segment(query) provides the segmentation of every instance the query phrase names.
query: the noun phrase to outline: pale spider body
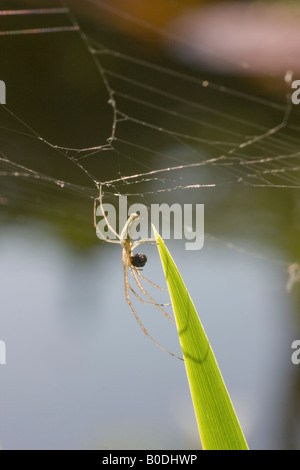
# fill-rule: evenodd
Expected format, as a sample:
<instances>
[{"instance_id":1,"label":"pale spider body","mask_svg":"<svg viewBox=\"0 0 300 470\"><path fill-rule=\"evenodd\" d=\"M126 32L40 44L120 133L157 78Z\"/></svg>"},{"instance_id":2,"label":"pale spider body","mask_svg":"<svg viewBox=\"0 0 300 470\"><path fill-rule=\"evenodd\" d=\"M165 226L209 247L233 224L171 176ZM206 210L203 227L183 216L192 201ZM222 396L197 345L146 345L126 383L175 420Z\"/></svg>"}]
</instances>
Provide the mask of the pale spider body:
<instances>
[{"instance_id":1,"label":"pale spider body","mask_svg":"<svg viewBox=\"0 0 300 470\"><path fill-rule=\"evenodd\" d=\"M138 214L134 213L129 216L129 217L121 233L120 238L120 243L123 248L122 255L122 259L123 265L128 266L133 266L136 268L141 268L145 265L147 261L147 257L144 255L139 253L134 255L132 253L132 247L131 232L133 228L136 224L139 218Z\"/></svg>"},{"instance_id":2,"label":"pale spider body","mask_svg":"<svg viewBox=\"0 0 300 470\"><path fill-rule=\"evenodd\" d=\"M137 223L139 218L138 214L134 213L130 215L120 235L110 226L102 204L102 186L100 183L99 199L101 211L109 230L116 236L117 240L103 239L107 242L120 244L123 249L122 252L122 259L124 275L125 298L133 313L139 325L147 337L163 350L175 357L182 360L182 358L170 352L161 345L151 336L143 325L130 299L129 291L131 291L141 302L155 306L165 317L174 323L174 321L161 307L166 306L170 304L158 304L144 288L141 281L145 281L157 289L164 289L154 283L143 276L140 271L147 261L146 255L137 253L138 254L133 254L133 250L139 245L145 243L156 244L156 239L141 239L137 241L132 241L131 234L134 227ZM128 280L128 267L141 294L148 298L148 301L144 300L132 287ZM96 201L95 199L94 212L94 226L97 227L96 220Z\"/></svg>"}]
</instances>

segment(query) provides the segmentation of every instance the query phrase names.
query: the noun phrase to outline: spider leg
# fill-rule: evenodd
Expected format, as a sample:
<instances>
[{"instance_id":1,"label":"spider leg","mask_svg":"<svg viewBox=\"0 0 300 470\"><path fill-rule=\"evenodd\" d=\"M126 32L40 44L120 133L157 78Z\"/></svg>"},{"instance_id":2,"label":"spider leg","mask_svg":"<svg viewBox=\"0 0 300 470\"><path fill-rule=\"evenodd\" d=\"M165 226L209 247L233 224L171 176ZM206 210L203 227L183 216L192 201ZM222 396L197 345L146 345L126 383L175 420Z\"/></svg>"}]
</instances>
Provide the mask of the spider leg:
<instances>
[{"instance_id":1,"label":"spider leg","mask_svg":"<svg viewBox=\"0 0 300 470\"><path fill-rule=\"evenodd\" d=\"M135 273L139 271L135 268L136 267L130 266L131 271L138 286L143 294L151 301L153 305L157 307L161 312L167 318L173 323L175 323L173 319L162 309L148 293L143 287L139 279L138 280L138 275Z\"/></svg>"},{"instance_id":2,"label":"spider leg","mask_svg":"<svg viewBox=\"0 0 300 470\"><path fill-rule=\"evenodd\" d=\"M132 250L136 247L141 244L157 244L157 241L154 239L142 239L138 240L132 243L131 248Z\"/></svg>"},{"instance_id":3,"label":"spider leg","mask_svg":"<svg viewBox=\"0 0 300 470\"><path fill-rule=\"evenodd\" d=\"M148 305L153 305L153 302L149 301L147 301L141 298L128 282L128 286L132 293L143 303L150 304ZM164 306L168 306L171 304L156 304L162 307Z\"/></svg>"},{"instance_id":4,"label":"spider leg","mask_svg":"<svg viewBox=\"0 0 300 470\"><path fill-rule=\"evenodd\" d=\"M157 243L155 239L141 239L131 244L131 250L132 250L140 244L145 243L153 244L157 244ZM158 289L163 290L167 290L169 289L165 288L159 286L148 279L141 274L139 270L137 270L139 277Z\"/></svg>"},{"instance_id":5,"label":"spider leg","mask_svg":"<svg viewBox=\"0 0 300 470\"><path fill-rule=\"evenodd\" d=\"M97 199L94 199L94 209L93 213L94 217L94 228L98 227L97 226L96 219L96 213Z\"/></svg>"},{"instance_id":6,"label":"spider leg","mask_svg":"<svg viewBox=\"0 0 300 470\"><path fill-rule=\"evenodd\" d=\"M106 238L100 237L100 239L106 242L118 244L120 245L120 244L119 240L112 240L108 238ZM99 232L96 226L96 233L98 233Z\"/></svg>"},{"instance_id":7,"label":"spider leg","mask_svg":"<svg viewBox=\"0 0 300 470\"><path fill-rule=\"evenodd\" d=\"M142 279L147 282L154 287L161 290L167 290L169 289L159 286L151 281L141 274L141 271L137 269L137 273L141 279Z\"/></svg>"},{"instance_id":8,"label":"spider leg","mask_svg":"<svg viewBox=\"0 0 300 470\"><path fill-rule=\"evenodd\" d=\"M181 360L183 360L184 359L180 357L169 351L157 342L148 332L142 323L137 314L131 301L129 296L128 285L129 285L128 280L128 276L127 267L124 263L124 274L125 292L126 300L132 311L139 325L146 336L152 341L160 348L172 356L177 358Z\"/></svg>"},{"instance_id":9,"label":"spider leg","mask_svg":"<svg viewBox=\"0 0 300 470\"><path fill-rule=\"evenodd\" d=\"M99 200L102 213L102 214L109 229L117 238L117 240L112 240L108 238L100 238L107 242L112 243L116 243L120 244L120 237L118 234L109 223L107 217L103 208L102 199L102 184L100 184L99 197L99 198L94 200L94 226L96 229L96 233L97 231L96 215L97 205L97 200Z\"/></svg>"}]
</instances>

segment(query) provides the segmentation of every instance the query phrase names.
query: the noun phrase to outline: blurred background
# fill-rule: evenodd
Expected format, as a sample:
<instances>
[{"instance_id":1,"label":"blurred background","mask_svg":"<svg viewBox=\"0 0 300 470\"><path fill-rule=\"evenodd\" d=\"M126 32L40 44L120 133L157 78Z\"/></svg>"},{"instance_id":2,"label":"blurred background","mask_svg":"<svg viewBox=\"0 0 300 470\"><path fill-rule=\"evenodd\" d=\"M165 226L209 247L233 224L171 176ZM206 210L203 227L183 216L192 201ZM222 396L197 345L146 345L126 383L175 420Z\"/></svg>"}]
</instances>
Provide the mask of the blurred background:
<instances>
[{"instance_id":1,"label":"blurred background","mask_svg":"<svg viewBox=\"0 0 300 470\"><path fill-rule=\"evenodd\" d=\"M300 367L291 362L293 340L300 339L300 292L298 263L300 258L299 225L300 216L299 109L290 100L292 80L299 79L300 11L297 2L232 2L124 0L2 1L0 18L0 79L6 83L6 105L0 107L0 339L6 342L7 365L0 365L0 445L5 449L197 449L201 447L183 364L156 347L141 331L125 299L120 247L98 240L93 225L93 209L100 182L104 184L104 202L118 206L118 195L128 195L128 204L179 203L205 203L205 244L201 251L185 251L185 240L167 240L167 244L190 292L211 343L250 448L257 449L298 449L300 445ZM151 306L135 302L136 310L152 336L171 351L180 354L176 330ZM147 246L144 251L149 258L143 274L158 284L165 284L156 248ZM295 277L289 276L293 262Z\"/></svg>"}]
</instances>

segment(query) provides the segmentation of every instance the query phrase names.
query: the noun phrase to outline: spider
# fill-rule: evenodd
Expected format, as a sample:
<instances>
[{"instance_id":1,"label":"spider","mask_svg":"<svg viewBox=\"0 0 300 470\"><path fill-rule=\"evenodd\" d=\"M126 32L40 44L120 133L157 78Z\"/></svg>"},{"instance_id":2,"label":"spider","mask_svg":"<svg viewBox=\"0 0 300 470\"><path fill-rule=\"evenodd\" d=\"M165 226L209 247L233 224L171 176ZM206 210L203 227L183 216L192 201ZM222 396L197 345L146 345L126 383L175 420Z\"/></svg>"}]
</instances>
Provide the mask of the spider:
<instances>
[{"instance_id":1,"label":"spider","mask_svg":"<svg viewBox=\"0 0 300 470\"><path fill-rule=\"evenodd\" d=\"M161 308L170 304L158 304L145 289L142 284L142 281L145 281L154 287L161 290L165 290L142 275L141 270L145 265L147 261L146 255L138 253L133 254L133 250L142 243L156 244L157 243L155 239L141 239L137 241L132 241L131 236L131 231L138 221L139 215L136 213L132 213L129 217L120 235L110 225L104 210L102 202L102 185L100 183L99 198L95 199L94 206L94 226L97 231L96 216L96 210L97 202L99 199L100 208L108 229L116 236L116 240L105 238L104 241L111 243L115 243L120 244L123 249L122 254L122 259L124 274L124 279L125 295L126 301L130 307L140 327L146 336L158 346L172 356L182 360L183 359L165 348L150 335L142 323L130 299L129 291L131 291L141 302L155 306L167 319L174 323L174 320ZM136 284L141 293L148 298L148 301L144 300L133 288L129 282L128 277L128 267L130 270Z\"/></svg>"}]
</instances>

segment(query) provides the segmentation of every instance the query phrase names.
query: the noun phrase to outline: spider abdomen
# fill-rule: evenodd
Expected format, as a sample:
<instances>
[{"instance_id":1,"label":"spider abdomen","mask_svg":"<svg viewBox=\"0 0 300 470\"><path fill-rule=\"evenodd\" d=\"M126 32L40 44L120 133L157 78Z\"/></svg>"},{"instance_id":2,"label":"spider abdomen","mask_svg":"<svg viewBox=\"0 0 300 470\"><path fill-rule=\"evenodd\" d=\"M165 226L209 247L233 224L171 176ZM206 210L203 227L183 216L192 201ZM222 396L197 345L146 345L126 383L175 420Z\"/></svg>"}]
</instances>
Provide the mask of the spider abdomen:
<instances>
[{"instance_id":1,"label":"spider abdomen","mask_svg":"<svg viewBox=\"0 0 300 470\"><path fill-rule=\"evenodd\" d=\"M138 253L130 257L131 264L136 267L139 268L140 268L146 265L147 259L146 255Z\"/></svg>"}]
</instances>

